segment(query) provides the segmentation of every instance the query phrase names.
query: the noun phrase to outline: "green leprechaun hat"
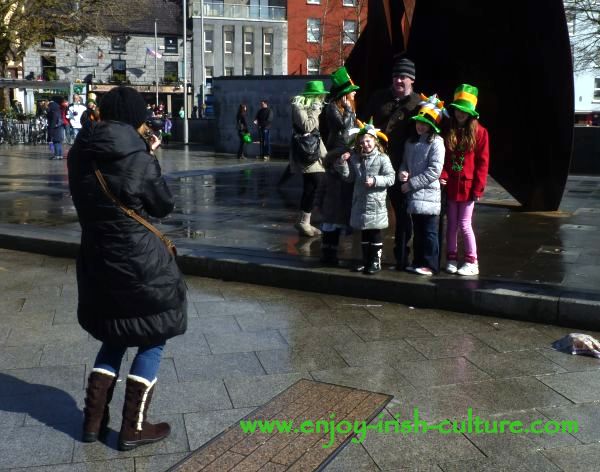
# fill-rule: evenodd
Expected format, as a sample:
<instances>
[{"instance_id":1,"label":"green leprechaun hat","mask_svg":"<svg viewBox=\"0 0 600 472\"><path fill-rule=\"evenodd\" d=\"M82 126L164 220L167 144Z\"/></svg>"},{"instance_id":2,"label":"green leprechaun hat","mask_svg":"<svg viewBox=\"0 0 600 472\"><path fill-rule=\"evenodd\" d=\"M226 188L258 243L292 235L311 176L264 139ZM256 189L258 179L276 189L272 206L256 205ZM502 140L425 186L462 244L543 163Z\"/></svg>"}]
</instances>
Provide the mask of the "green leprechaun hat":
<instances>
[{"instance_id":1,"label":"green leprechaun hat","mask_svg":"<svg viewBox=\"0 0 600 472\"><path fill-rule=\"evenodd\" d=\"M449 105L462 111L477 119L480 114L476 111L476 107L478 99L478 88L468 84L462 84L457 87L454 93L454 101Z\"/></svg>"},{"instance_id":2,"label":"green leprechaun hat","mask_svg":"<svg viewBox=\"0 0 600 472\"><path fill-rule=\"evenodd\" d=\"M348 73L346 68L343 66L334 71L331 75L331 79L332 85L330 91L330 97L334 100L338 99L351 92L359 89L360 87L354 84Z\"/></svg>"},{"instance_id":3,"label":"green leprechaun hat","mask_svg":"<svg viewBox=\"0 0 600 472\"><path fill-rule=\"evenodd\" d=\"M328 95L328 93L325 89L324 83L318 79L314 81L310 81L306 82L304 89L300 94L304 96L309 96Z\"/></svg>"},{"instance_id":4,"label":"green leprechaun hat","mask_svg":"<svg viewBox=\"0 0 600 472\"><path fill-rule=\"evenodd\" d=\"M428 124L438 133L440 133L439 125L443 117L448 115L447 111L444 107L444 102L439 99L436 94L428 97L421 93L421 99L423 100L420 104L420 108L418 114L410 118L413 120L422 122Z\"/></svg>"}]
</instances>

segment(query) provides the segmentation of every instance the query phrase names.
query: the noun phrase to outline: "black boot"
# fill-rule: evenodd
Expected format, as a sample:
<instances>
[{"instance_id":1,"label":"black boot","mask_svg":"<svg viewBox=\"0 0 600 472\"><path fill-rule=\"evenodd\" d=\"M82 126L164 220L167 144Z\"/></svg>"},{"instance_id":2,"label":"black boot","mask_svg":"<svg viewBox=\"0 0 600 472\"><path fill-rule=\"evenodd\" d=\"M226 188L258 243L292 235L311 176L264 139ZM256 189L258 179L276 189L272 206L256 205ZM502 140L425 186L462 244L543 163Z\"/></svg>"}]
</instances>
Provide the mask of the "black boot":
<instances>
[{"instance_id":1,"label":"black boot","mask_svg":"<svg viewBox=\"0 0 600 472\"><path fill-rule=\"evenodd\" d=\"M368 265L369 257L369 243L367 242L361 242L362 260L362 262L358 264L353 267L352 272L363 272Z\"/></svg>"},{"instance_id":2,"label":"black boot","mask_svg":"<svg viewBox=\"0 0 600 472\"><path fill-rule=\"evenodd\" d=\"M336 231L326 231L322 232L321 252L321 256L320 260L323 264L328 266L337 267L339 262L337 255L338 246L337 244Z\"/></svg>"},{"instance_id":3,"label":"black boot","mask_svg":"<svg viewBox=\"0 0 600 472\"><path fill-rule=\"evenodd\" d=\"M381 260L383 243L371 243L369 246L369 261L367 266L365 270L365 274L369 275L373 275L381 270Z\"/></svg>"}]
</instances>

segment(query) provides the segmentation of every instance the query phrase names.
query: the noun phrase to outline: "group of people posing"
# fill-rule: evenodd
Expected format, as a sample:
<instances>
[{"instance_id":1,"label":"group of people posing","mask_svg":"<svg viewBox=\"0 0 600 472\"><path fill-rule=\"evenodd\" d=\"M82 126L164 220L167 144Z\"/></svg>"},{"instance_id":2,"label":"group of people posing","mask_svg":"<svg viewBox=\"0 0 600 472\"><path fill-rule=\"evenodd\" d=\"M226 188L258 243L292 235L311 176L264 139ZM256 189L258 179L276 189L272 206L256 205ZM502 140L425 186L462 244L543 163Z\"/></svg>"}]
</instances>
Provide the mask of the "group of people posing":
<instances>
[{"instance_id":1,"label":"group of people posing","mask_svg":"<svg viewBox=\"0 0 600 472\"><path fill-rule=\"evenodd\" d=\"M338 266L338 249L340 238L349 228L361 231L362 262L352 269L372 275L380 271L383 246L382 229L388 227L387 195L395 214L395 269L430 276L440 271L439 229L443 190L447 200L446 263L445 269L448 273L471 276L479 274L476 240L472 225L474 205L481 197L486 185L489 161L488 131L479 123L477 110L478 88L465 83L456 88L449 112L437 95L425 96L414 91L415 64L406 57L398 57L393 64L391 87L376 92L366 103L364 117L368 117L368 122L359 120L356 115L355 96L358 89L343 66L331 75L332 88L327 92L322 81L309 81L301 94L292 99L292 132L304 135L318 131L322 111L328 132L325 144L321 142L319 159L309 164L290 152L290 169L303 175L303 190L300 214L295 226L301 236L312 237L320 235L322 239L321 261L328 265ZM311 224L311 214L318 207L323 220L320 229ZM459 265L458 238L460 232L464 241L463 262Z\"/></svg>"}]
</instances>

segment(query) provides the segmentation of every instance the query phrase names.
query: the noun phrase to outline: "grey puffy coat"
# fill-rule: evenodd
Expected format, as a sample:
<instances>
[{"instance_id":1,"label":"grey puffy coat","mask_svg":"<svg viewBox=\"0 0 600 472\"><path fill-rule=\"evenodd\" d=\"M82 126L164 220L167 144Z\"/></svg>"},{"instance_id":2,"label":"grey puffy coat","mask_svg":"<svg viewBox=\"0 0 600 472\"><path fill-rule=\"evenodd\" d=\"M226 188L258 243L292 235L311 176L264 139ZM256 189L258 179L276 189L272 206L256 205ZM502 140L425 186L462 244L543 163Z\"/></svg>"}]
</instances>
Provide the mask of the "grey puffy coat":
<instances>
[{"instance_id":1,"label":"grey puffy coat","mask_svg":"<svg viewBox=\"0 0 600 472\"><path fill-rule=\"evenodd\" d=\"M388 227L388 219L386 203L386 189L395 183L395 173L389 157L376 149L371 154L363 155L353 152L350 158L346 161L340 157L335 163L335 167L345 181L354 182L354 187L350 223L351 227L355 229L382 229ZM368 176L374 177L376 184L372 187L366 187L365 182Z\"/></svg>"},{"instance_id":2,"label":"grey puffy coat","mask_svg":"<svg viewBox=\"0 0 600 472\"><path fill-rule=\"evenodd\" d=\"M443 168L445 152L444 141L439 135L435 134L432 142L428 142L430 135L425 134L420 137L418 142L407 141L405 145L404 156L399 172L406 171L410 174L408 181L410 188L408 195L408 213L413 214L439 215L441 208L441 195L439 179Z\"/></svg>"}]
</instances>

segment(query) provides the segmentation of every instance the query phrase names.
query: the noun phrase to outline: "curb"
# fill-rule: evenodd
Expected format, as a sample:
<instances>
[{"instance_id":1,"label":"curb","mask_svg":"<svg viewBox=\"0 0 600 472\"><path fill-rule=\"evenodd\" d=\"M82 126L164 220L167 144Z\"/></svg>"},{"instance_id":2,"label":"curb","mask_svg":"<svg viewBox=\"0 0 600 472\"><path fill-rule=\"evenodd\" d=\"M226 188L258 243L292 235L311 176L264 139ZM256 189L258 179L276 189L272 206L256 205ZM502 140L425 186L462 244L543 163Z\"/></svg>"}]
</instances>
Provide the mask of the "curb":
<instances>
[{"instance_id":1,"label":"curb","mask_svg":"<svg viewBox=\"0 0 600 472\"><path fill-rule=\"evenodd\" d=\"M398 303L425 308L432 308L571 327L588 330L600 330L600 292L569 290L558 286L494 279L443 277L424 278L384 271L374 276L352 273L346 269L319 267L313 259L234 248L191 245L180 242L178 246L178 264L184 274L291 289ZM72 231L3 224L0 228L0 248L36 253L58 257L75 258L78 252L80 235L79 231Z\"/></svg>"}]
</instances>

